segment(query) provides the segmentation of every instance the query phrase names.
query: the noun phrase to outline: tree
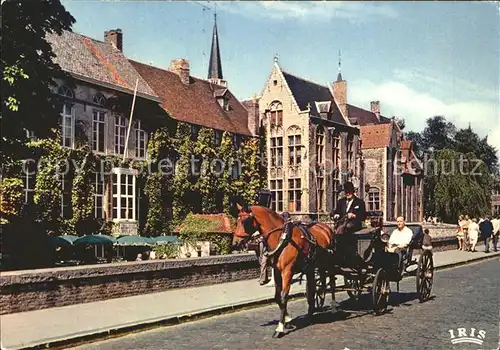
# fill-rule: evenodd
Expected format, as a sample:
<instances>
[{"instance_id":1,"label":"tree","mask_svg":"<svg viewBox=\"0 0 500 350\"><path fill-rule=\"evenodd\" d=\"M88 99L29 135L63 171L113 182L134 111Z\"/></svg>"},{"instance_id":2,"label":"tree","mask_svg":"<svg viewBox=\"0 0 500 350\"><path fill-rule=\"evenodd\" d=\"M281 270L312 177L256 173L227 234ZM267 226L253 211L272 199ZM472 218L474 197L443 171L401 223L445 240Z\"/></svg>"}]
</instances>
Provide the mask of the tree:
<instances>
[{"instance_id":1,"label":"tree","mask_svg":"<svg viewBox=\"0 0 500 350\"><path fill-rule=\"evenodd\" d=\"M422 133L422 145L423 151L436 151L441 150L447 148L452 148L453 142L453 138L455 134L456 130L455 126L450 122L446 121L445 117L441 116L437 116L427 119L426 124L427 124Z\"/></svg>"},{"instance_id":2,"label":"tree","mask_svg":"<svg viewBox=\"0 0 500 350\"><path fill-rule=\"evenodd\" d=\"M412 141L412 146L415 153L419 158L423 157L424 151L424 143L423 138L421 133L411 131L406 133L405 132L406 139Z\"/></svg>"},{"instance_id":3,"label":"tree","mask_svg":"<svg viewBox=\"0 0 500 350\"><path fill-rule=\"evenodd\" d=\"M489 145L487 141L487 137L481 138L473 131L470 126L465 129L461 129L457 131L454 137L453 147L456 151L464 154L471 153L475 155L479 159L483 161L492 172L497 168L498 160L495 147Z\"/></svg>"},{"instance_id":4,"label":"tree","mask_svg":"<svg viewBox=\"0 0 500 350\"><path fill-rule=\"evenodd\" d=\"M23 153L27 139L26 130L34 132L37 137L46 137L50 135L50 130L58 124L62 101L58 96L52 93L51 88L55 85L54 78L70 80L69 76L63 72L59 66L52 61L54 54L50 45L45 38L47 34L54 33L61 34L64 29L70 31L75 20L58 0L40 0L34 1L8 0L2 2L1 55L1 68L3 73L1 122L2 126L2 147L0 155L0 160L4 166L9 164Z\"/></svg>"}]
</instances>

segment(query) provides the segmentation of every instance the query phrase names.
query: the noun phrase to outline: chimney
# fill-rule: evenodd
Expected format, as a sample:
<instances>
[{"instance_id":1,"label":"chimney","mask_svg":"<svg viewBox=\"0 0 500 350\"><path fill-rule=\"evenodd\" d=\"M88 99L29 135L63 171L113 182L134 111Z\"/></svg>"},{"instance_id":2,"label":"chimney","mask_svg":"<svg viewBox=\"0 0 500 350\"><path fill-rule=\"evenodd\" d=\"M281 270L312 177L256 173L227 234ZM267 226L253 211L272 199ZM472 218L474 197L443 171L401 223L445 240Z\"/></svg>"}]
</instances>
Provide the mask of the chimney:
<instances>
[{"instance_id":1,"label":"chimney","mask_svg":"<svg viewBox=\"0 0 500 350\"><path fill-rule=\"evenodd\" d=\"M378 101L371 101L370 104L371 108L371 112L374 113L377 117L378 121L380 121L380 102Z\"/></svg>"},{"instance_id":2,"label":"chimney","mask_svg":"<svg viewBox=\"0 0 500 350\"><path fill-rule=\"evenodd\" d=\"M345 117L348 118L347 105L347 83L344 79L339 81L335 81L333 84L333 93L335 100L337 103L340 109Z\"/></svg>"},{"instance_id":3,"label":"chimney","mask_svg":"<svg viewBox=\"0 0 500 350\"><path fill-rule=\"evenodd\" d=\"M190 81L190 72L189 61L185 59L177 59L171 61L171 65L169 69L169 70L177 74L179 77L182 83L186 85L189 85Z\"/></svg>"},{"instance_id":4,"label":"chimney","mask_svg":"<svg viewBox=\"0 0 500 350\"><path fill-rule=\"evenodd\" d=\"M253 136L258 136L259 134L259 105L258 100L255 94L250 102L246 103L246 105L248 112L248 126L249 130Z\"/></svg>"},{"instance_id":5,"label":"chimney","mask_svg":"<svg viewBox=\"0 0 500 350\"><path fill-rule=\"evenodd\" d=\"M123 34L121 29L112 29L114 30L105 31L104 36L104 37L106 43L111 43L114 47L123 52Z\"/></svg>"}]
</instances>

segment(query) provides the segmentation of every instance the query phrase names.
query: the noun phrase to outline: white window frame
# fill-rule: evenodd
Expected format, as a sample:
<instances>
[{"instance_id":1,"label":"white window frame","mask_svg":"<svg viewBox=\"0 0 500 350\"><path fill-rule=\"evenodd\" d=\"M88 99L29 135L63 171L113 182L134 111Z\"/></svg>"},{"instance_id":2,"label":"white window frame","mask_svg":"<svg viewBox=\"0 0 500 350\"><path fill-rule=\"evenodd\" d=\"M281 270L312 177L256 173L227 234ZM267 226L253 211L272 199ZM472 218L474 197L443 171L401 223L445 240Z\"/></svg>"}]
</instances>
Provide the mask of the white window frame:
<instances>
[{"instance_id":1,"label":"white window frame","mask_svg":"<svg viewBox=\"0 0 500 350\"><path fill-rule=\"evenodd\" d=\"M107 138L106 127L106 112L94 108L92 116L92 151L99 153L106 153ZM103 148L101 151L99 148L99 143L102 139L103 143ZM99 129L99 125L102 125L103 131L101 136ZM102 116L102 122L99 117L96 120L96 116Z\"/></svg>"},{"instance_id":2,"label":"white window frame","mask_svg":"<svg viewBox=\"0 0 500 350\"><path fill-rule=\"evenodd\" d=\"M63 105L61 114L62 122L61 136L62 138L61 142L62 146L70 148L74 148L75 138L75 126L74 107L72 103L65 102ZM66 133L68 127L70 131L69 140L70 138L70 145L66 145L65 142L67 138ZM70 114L65 113L67 105L70 109ZM68 125L68 118L69 120L69 126Z\"/></svg>"},{"instance_id":3,"label":"white window frame","mask_svg":"<svg viewBox=\"0 0 500 350\"><path fill-rule=\"evenodd\" d=\"M125 146L126 138L128 123L128 118L127 118L123 116L115 116L114 135L114 153L118 155L123 155L125 151ZM123 135L120 134L120 130L123 130ZM124 152L120 152L122 147ZM120 142L123 141L123 144Z\"/></svg>"},{"instance_id":4,"label":"white window frame","mask_svg":"<svg viewBox=\"0 0 500 350\"><path fill-rule=\"evenodd\" d=\"M33 196L34 198L34 193L36 178L36 162L32 159L24 160L23 169L23 180L24 202L25 204L34 203Z\"/></svg>"},{"instance_id":5,"label":"white window frame","mask_svg":"<svg viewBox=\"0 0 500 350\"><path fill-rule=\"evenodd\" d=\"M72 190L72 185L69 181L65 181L65 174L61 174L59 178L60 183L61 187L61 195L60 200L61 210L60 214L62 218L70 218L72 213L71 214L72 202L72 195L71 188ZM64 202L65 196L68 196L68 202ZM66 216L65 214L65 210L69 211ZM69 188L66 188L65 186L66 182Z\"/></svg>"},{"instance_id":6,"label":"white window frame","mask_svg":"<svg viewBox=\"0 0 500 350\"><path fill-rule=\"evenodd\" d=\"M141 122L139 119L135 124L135 135L136 139L135 148L135 152L136 158L141 159L146 159L147 157L147 145L148 139L146 131L142 129ZM143 147L140 147L140 140L141 136L142 136L144 143ZM139 154L142 153L142 155Z\"/></svg>"},{"instance_id":7,"label":"white window frame","mask_svg":"<svg viewBox=\"0 0 500 350\"><path fill-rule=\"evenodd\" d=\"M282 179L271 179L270 182L270 189L272 194L271 209L275 211L276 212L283 212L284 208L284 195L283 184L284 180Z\"/></svg>"},{"instance_id":8,"label":"white window frame","mask_svg":"<svg viewBox=\"0 0 500 350\"><path fill-rule=\"evenodd\" d=\"M136 205L137 201L136 194L136 179L137 175L135 174L134 170L126 168L112 168L112 210L111 214L113 222L125 221L129 221L136 222ZM121 198L127 198L126 203L128 204L128 199L131 199L132 208L125 207L126 211L125 218L121 216L122 207L121 206ZM122 193L122 184L121 180L122 175L125 175L125 189L126 193ZM128 180L132 180L132 194L128 193L130 184ZM130 210L132 214L132 218L127 217ZM116 199L116 206L115 203L115 197Z\"/></svg>"},{"instance_id":9,"label":"white window frame","mask_svg":"<svg viewBox=\"0 0 500 350\"><path fill-rule=\"evenodd\" d=\"M104 174L100 173L95 173L94 184L94 217L96 218L100 218L104 219L106 218L105 213L105 201L104 203L105 196L106 180L105 182ZM102 204L100 209L101 213L99 217L98 213L99 210L98 205L98 198L100 198ZM102 191L99 191L99 185L102 184ZM103 179L100 182L99 179Z\"/></svg>"},{"instance_id":10,"label":"white window frame","mask_svg":"<svg viewBox=\"0 0 500 350\"><path fill-rule=\"evenodd\" d=\"M381 209L381 192L379 188L375 187L371 187L368 192L367 195L367 209L370 211L380 211Z\"/></svg>"}]
</instances>

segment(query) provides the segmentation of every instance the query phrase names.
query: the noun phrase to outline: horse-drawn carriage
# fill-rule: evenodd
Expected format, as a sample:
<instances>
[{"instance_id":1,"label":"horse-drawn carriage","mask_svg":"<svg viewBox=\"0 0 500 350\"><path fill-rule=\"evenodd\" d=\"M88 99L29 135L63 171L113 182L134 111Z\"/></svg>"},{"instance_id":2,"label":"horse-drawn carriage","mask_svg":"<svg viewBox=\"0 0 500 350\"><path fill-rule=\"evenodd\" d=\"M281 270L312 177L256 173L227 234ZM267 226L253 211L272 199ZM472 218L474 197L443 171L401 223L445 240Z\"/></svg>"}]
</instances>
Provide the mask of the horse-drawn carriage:
<instances>
[{"instance_id":1,"label":"horse-drawn carriage","mask_svg":"<svg viewBox=\"0 0 500 350\"><path fill-rule=\"evenodd\" d=\"M390 233L397 228L397 223L382 223L381 217L375 213L369 213L371 224L370 226L354 233L357 243L357 257L365 263L363 267L353 268L348 264L341 264L335 268L335 274L343 276L344 280L344 287L336 287L336 291L346 291L351 299L359 299L363 291L372 292L373 308L376 314L382 314L387 308L390 291L390 282L396 282L399 293L399 283L405 275L416 274L416 289L421 303L430 297L433 282L434 268L432 251L422 249L423 233L423 227L419 224L407 224L414 234L408 248L401 258L397 253L388 252L385 248L389 239ZM318 270L316 274L316 294L315 299L317 308L323 307L328 289L325 275ZM418 260L412 258L414 249L421 249L421 253ZM331 229L336 230L336 222ZM417 269L410 270L413 265Z\"/></svg>"}]
</instances>

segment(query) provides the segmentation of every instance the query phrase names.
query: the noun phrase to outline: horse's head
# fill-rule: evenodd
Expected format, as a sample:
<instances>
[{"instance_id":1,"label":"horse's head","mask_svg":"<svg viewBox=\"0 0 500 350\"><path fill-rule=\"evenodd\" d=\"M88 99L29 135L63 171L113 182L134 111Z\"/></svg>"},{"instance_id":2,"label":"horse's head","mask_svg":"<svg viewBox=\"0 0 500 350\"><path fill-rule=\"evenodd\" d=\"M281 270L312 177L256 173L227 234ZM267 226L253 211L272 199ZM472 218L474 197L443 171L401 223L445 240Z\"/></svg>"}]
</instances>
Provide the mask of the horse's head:
<instances>
[{"instance_id":1,"label":"horse's head","mask_svg":"<svg viewBox=\"0 0 500 350\"><path fill-rule=\"evenodd\" d=\"M237 224L236 228L234 232L232 245L233 250L239 249L242 245L250 240L255 232L259 230L259 225L254 216L250 208L236 204L238 211L238 215Z\"/></svg>"}]
</instances>

